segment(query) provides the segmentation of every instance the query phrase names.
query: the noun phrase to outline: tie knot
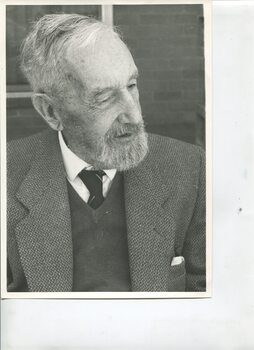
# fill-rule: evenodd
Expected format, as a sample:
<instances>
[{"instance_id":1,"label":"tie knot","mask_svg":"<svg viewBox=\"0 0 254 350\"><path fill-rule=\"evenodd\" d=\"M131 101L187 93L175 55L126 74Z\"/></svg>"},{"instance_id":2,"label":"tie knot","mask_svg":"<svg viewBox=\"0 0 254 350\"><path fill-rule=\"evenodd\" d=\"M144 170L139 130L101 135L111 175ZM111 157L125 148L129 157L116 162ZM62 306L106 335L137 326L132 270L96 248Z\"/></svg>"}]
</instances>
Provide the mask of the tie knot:
<instances>
[{"instance_id":1,"label":"tie knot","mask_svg":"<svg viewBox=\"0 0 254 350\"><path fill-rule=\"evenodd\" d=\"M87 170L83 169L79 174L79 176L84 184L85 184L90 193L90 197L89 198L88 203L91 207L95 209L99 207L102 203L104 199L103 194L103 176L106 173L102 170Z\"/></svg>"},{"instance_id":2,"label":"tie knot","mask_svg":"<svg viewBox=\"0 0 254 350\"><path fill-rule=\"evenodd\" d=\"M93 177L97 177L101 179L102 179L104 175L106 175L104 171L102 170L88 170L84 169L79 173L79 177L85 177L83 176Z\"/></svg>"}]
</instances>

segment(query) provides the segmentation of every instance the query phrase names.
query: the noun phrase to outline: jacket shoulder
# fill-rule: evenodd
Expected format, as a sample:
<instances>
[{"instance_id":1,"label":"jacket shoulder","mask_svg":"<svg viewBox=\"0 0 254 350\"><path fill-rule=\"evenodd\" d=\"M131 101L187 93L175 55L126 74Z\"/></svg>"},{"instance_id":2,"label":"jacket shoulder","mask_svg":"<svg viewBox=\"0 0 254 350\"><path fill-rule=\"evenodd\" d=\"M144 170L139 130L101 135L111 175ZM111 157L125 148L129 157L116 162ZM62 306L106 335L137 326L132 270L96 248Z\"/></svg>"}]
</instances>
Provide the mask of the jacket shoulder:
<instances>
[{"instance_id":1,"label":"jacket shoulder","mask_svg":"<svg viewBox=\"0 0 254 350\"><path fill-rule=\"evenodd\" d=\"M15 140L9 141L7 144L7 163L15 163L13 162L22 163L27 161L25 160L30 160L40 147L44 147L45 144L49 146L52 136L55 137L54 132L50 131L51 130L46 130L27 137Z\"/></svg>"},{"instance_id":2,"label":"jacket shoulder","mask_svg":"<svg viewBox=\"0 0 254 350\"><path fill-rule=\"evenodd\" d=\"M49 134L49 131L45 131L38 133L28 137L11 141L7 143L7 175L8 181L7 181L10 186L13 182L18 183L22 180L23 176L27 173L31 165L32 160L36 155L39 149L44 146L47 142Z\"/></svg>"},{"instance_id":3,"label":"jacket shoulder","mask_svg":"<svg viewBox=\"0 0 254 350\"><path fill-rule=\"evenodd\" d=\"M46 132L42 132L23 138L9 141L7 144L7 155L10 154L17 157L18 159L23 154L27 155L35 150L35 146L40 143L40 141L44 135L45 133Z\"/></svg>"},{"instance_id":4,"label":"jacket shoulder","mask_svg":"<svg viewBox=\"0 0 254 350\"><path fill-rule=\"evenodd\" d=\"M193 163L200 162L200 158L204 158L204 151L201 147L181 141L168 137L153 134L149 134L149 150L152 157L156 157L156 161L160 162L164 162L172 164L183 164L190 165Z\"/></svg>"}]
</instances>

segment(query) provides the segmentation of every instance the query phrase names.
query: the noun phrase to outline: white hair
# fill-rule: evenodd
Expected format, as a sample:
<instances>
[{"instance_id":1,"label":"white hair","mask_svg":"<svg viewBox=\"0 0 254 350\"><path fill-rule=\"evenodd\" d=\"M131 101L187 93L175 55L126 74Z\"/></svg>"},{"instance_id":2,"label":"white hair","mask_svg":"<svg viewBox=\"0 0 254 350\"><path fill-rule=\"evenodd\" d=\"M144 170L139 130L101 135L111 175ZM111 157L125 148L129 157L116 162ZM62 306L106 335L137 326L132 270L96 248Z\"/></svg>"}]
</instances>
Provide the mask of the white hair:
<instances>
[{"instance_id":1,"label":"white hair","mask_svg":"<svg viewBox=\"0 0 254 350\"><path fill-rule=\"evenodd\" d=\"M21 69L29 82L34 92L53 94L55 90L58 91L66 80L62 63L65 55L65 49L71 45L80 43L83 46L88 46L94 44L98 37L106 32L111 32L112 35L120 37L115 28L107 25L93 18L76 14L53 14L44 16L35 22L30 32L23 42L21 49Z\"/></svg>"}]
</instances>

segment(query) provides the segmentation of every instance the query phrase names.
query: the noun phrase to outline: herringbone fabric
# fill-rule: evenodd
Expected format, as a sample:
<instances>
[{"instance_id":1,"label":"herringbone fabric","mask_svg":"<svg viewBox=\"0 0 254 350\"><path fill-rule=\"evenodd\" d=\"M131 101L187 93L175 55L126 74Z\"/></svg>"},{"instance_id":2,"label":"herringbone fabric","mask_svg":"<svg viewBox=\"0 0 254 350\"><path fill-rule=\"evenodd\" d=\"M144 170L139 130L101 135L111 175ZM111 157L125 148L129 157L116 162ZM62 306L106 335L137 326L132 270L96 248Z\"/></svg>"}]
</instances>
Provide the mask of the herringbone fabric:
<instances>
[{"instance_id":1,"label":"herringbone fabric","mask_svg":"<svg viewBox=\"0 0 254 350\"><path fill-rule=\"evenodd\" d=\"M126 178L126 188L127 220L130 232L136 230L136 235L129 235L129 251L132 270L132 285L134 290L141 291L159 291L163 290L178 291L204 291L206 287L205 272L205 253L206 249L205 238L205 165L203 149L185 143L159 136L151 135L150 142L150 151L146 160L142 165L142 169L138 172L146 186L140 186L140 182L136 182L136 186ZM183 255L186 262L178 266L170 266L173 257ZM135 203L135 210L131 211L132 199L139 192L140 200ZM137 170L133 169L128 173L136 174ZM139 216L144 211L146 215ZM164 268L160 269L162 264ZM149 274L146 272L150 269Z\"/></svg>"},{"instance_id":2,"label":"herringbone fabric","mask_svg":"<svg viewBox=\"0 0 254 350\"><path fill-rule=\"evenodd\" d=\"M15 141L15 146L14 154L7 159L8 165L7 173L8 181L8 201L7 205L8 221L8 257L12 274L12 281L9 286L9 290L16 290L16 285L20 279L21 266L25 274L29 291L45 292L50 290L56 292L72 290L72 252L70 248L72 244L71 227L69 212L68 196L64 174L64 169L58 144L55 140L55 133L49 132L45 140L41 135L36 143L34 137L27 138L25 142L21 140ZM34 156L36 161L30 162Z\"/></svg>"},{"instance_id":3,"label":"herringbone fabric","mask_svg":"<svg viewBox=\"0 0 254 350\"><path fill-rule=\"evenodd\" d=\"M203 151L195 146L161 136L149 135L149 153L145 160L137 167L124 173L125 209L126 213L130 269L133 291L205 291L205 172ZM29 291L71 291L72 283L72 248L70 214L65 176L57 136L52 130L22 140L11 142L8 149L8 259L10 270L8 291L20 291L25 277ZM176 266L171 266L172 258L183 254L186 262Z\"/></svg>"}]
</instances>

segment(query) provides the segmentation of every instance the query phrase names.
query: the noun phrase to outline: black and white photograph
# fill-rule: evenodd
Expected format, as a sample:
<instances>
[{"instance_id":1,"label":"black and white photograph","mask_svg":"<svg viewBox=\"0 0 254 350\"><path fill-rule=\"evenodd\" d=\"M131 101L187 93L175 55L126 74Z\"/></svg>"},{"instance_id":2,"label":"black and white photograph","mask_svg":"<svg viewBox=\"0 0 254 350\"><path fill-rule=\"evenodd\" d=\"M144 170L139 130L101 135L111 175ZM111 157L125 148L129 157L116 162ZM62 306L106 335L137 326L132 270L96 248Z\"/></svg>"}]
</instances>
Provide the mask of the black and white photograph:
<instances>
[{"instance_id":1,"label":"black and white photograph","mask_svg":"<svg viewBox=\"0 0 254 350\"><path fill-rule=\"evenodd\" d=\"M2 246L3 277L2 282L2 293L6 298L32 297L103 298L211 297L211 198L210 194L211 178L209 162L211 135L209 69L210 42L205 33L210 20L205 9L209 1L192 3L91 5L85 4L39 4L5 5L6 33L6 186L6 249Z\"/></svg>"},{"instance_id":2,"label":"black and white photograph","mask_svg":"<svg viewBox=\"0 0 254 350\"><path fill-rule=\"evenodd\" d=\"M2 0L0 4L0 62L1 254L1 350L254 350L254 253L254 205L254 102L254 0L248 0L100 0Z\"/></svg>"}]
</instances>

